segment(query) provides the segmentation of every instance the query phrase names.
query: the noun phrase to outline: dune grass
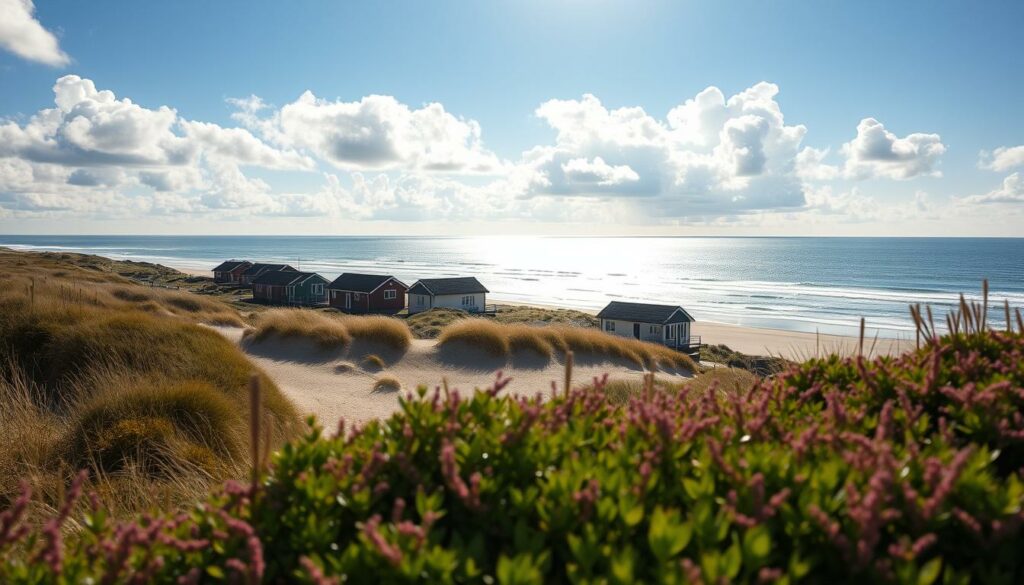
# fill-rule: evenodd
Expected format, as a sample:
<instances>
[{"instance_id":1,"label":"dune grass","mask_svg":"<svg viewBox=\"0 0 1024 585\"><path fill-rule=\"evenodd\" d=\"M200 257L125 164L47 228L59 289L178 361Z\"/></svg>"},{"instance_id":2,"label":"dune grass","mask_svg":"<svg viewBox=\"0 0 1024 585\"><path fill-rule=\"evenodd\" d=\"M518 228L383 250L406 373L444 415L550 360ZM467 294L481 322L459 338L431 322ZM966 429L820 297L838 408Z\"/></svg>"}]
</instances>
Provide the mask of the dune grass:
<instances>
[{"instance_id":1,"label":"dune grass","mask_svg":"<svg viewBox=\"0 0 1024 585\"><path fill-rule=\"evenodd\" d=\"M402 383L398 378L392 375L387 374L376 377L373 387L373 392L394 392L402 390Z\"/></svg>"},{"instance_id":2,"label":"dune grass","mask_svg":"<svg viewBox=\"0 0 1024 585\"><path fill-rule=\"evenodd\" d=\"M530 324L534 325L551 324L561 324L582 327L596 327L598 322L596 317L587 313L575 310L512 305L496 305L497 313L490 318L497 323L510 324ZM420 339L436 339L446 327L457 321L468 318L473 318L471 314L461 310L444 308L437 308L409 316L406 321L414 336Z\"/></svg>"},{"instance_id":3,"label":"dune grass","mask_svg":"<svg viewBox=\"0 0 1024 585\"><path fill-rule=\"evenodd\" d=\"M409 347L412 337L411 333L403 321L392 317L374 315L370 316L336 316L326 313L301 309L272 309L254 316L254 328L246 332L246 336L262 342L270 337L307 339L325 348L343 348L349 346L354 340L381 345L401 352Z\"/></svg>"},{"instance_id":4,"label":"dune grass","mask_svg":"<svg viewBox=\"0 0 1024 585\"><path fill-rule=\"evenodd\" d=\"M0 430L0 505L17 493L20 479L29 481L38 497L33 505L43 511L60 500L74 470L84 468L90 471L89 486L101 495L101 504L117 513L153 504L153 496L172 504L185 502L216 481L243 474L248 430L248 382L256 370L236 346L202 323L241 324L239 314L223 302L186 292L143 287L74 255L75 263L66 262L59 256L0 252ZM267 377L262 376L261 418L274 445L294 437L301 428L295 409Z\"/></svg>"},{"instance_id":5,"label":"dune grass","mask_svg":"<svg viewBox=\"0 0 1024 585\"><path fill-rule=\"evenodd\" d=\"M567 325L535 326L516 324L501 324L487 319L473 318L454 322L442 331L438 343L442 346L458 342L482 349L495 356L506 356L519 351L531 351L547 358L570 351L580 354L587 354L622 359L648 369L683 369L696 372L697 367L688 356L663 346L633 339L610 335L594 328L575 327Z\"/></svg>"},{"instance_id":6,"label":"dune grass","mask_svg":"<svg viewBox=\"0 0 1024 585\"><path fill-rule=\"evenodd\" d=\"M386 367L386 362L379 356L375 354L369 354L363 358L362 362L364 369L378 371Z\"/></svg>"}]
</instances>

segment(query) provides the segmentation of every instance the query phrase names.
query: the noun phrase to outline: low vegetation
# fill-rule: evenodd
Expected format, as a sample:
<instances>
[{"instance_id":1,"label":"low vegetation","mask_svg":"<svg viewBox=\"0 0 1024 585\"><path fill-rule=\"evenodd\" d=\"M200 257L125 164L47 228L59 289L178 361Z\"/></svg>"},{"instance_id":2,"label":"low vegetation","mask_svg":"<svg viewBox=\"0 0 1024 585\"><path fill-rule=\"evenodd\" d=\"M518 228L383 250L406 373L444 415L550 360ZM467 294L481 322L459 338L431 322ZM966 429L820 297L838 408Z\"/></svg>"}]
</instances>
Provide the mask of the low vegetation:
<instances>
[{"instance_id":1,"label":"low vegetation","mask_svg":"<svg viewBox=\"0 0 1024 585\"><path fill-rule=\"evenodd\" d=\"M783 358L771 356L757 356L746 354L733 350L725 345L720 344L716 345L705 345L700 348L700 362L712 362L734 368L745 370L762 377L778 374L788 368L793 363Z\"/></svg>"},{"instance_id":2,"label":"low vegetation","mask_svg":"<svg viewBox=\"0 0 1024 585\"><path fill-rule=\"evenodd\" d=\"M392 416L331 437L317 428L279 452L257 483L229 484L187 515L147 517L128 527L110 522L100 508L86 514L79 532L65 542L49 537L70 517L65 504L42 531L21 528L22 499L0 521L0 580L8 583L114 581L127 574L158 582L224 579L253 582L371 583L394 582L767 583L885 582L930 585L937 583L1020 583L1024 575L1024 373L1024 333L971 327L939 339L927 331L922 348L894 358L824 356L745 386L721 389L729 380L712 380L706 389L655 388L617 400L600 387L559 392L542 400L504 394L505 379L471 395L421 388Z\"/></svg>"},{"instance_id":3,"label":"low vegetation","mask_svg":"<svg viewBox=\"0 0 1024 585\"><path fill-rule=\"evenodd\" d=\"M410 346L412 335L407 325L401 320L396 318L376 315L364 316L339 316L329 313L298 309L272 309L267 311L253 315L254 327L246 331L246 337L259 341L264 341L270 338L301 338L309 340L325 348L343 348L348 346L355 340L372 344L378 344L394 350L403 351Z\"/></svg>"},{"instance_id":4,"label":"low vegetation","mask_svg":"<svg viewBox=\"0 0 1024 585\"><path fill-rule=\"evenodd\" d=\"M584 355L605 356L624 360L648 369L683 369L694 372L698 369L688 356L660 345L608 334L593 328L584 328L562 325L537 326L500 324L485 318L462 319L445 328L438 339L439 346L457 344L482 349L495 356L507 356L519 351L529 351L546 358L571 351Z\"/></svg>"},{"instance_id":5,"label":"low vegetation","mask_svg":"<svg viewBox=\"0 0 1024 585\"><path fill-rule=\"evenodd\" d=\"M491 319L498 323L539 325L552 324L572 325L579 327L597 327L598 321L596 317L585 312L568 309L545 308L513 305L496 305L497 313ZM433 339L438 337L445 327L459 320L473 317L468 312L454 309L438 308L409 316L406 321L416 338L425 339Z\"/></svg>"},{"instance_id":6,"label":"low vegetation","mask_svg":"<svg viewBox=\"0 0 1024 585\"><path fill-rule=\"evenodd\" d=\"M385 374L377 377L372 388L374 392L396 392L402 389L402 384L400 380L394 376Z\"/></svg>"},{"instance_id":7,"label":"low vegetation","mask_svg":"<svg viewBox=\"0 0 1024 585\"><path fill-rule=\"evenodd\" d=\"M193 500L215 482L245 473L238 460L248 442L247 386L254 369L238 348L202 323L241 323L236 311L218 301L184 292L139 286L100 263L95 267L76 256L66 261L59 256L0 252L0 428L4 429L0 450L0 505L10 505L19 491L18 479L27 479L34 489L33 511L43 513L59 503L75 470L89 469L89 484L106 508L120 515L150 506L155 500L175 504ZM295 436L300 425L293 407L264 376L261 415L274 445Z\"/></svg>"}]
</instances>

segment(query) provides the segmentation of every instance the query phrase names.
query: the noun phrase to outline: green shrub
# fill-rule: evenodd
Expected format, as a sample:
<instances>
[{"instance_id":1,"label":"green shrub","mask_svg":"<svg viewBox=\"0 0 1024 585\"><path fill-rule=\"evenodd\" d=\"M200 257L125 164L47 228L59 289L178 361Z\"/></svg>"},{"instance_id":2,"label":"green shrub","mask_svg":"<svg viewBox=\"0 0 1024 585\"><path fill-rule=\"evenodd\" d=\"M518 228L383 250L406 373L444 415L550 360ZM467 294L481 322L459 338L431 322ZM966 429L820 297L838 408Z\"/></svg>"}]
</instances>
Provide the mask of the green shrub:
<instances>
[{"instance_id":1,"label":"green shrub","mask_svg":"<svg viewBox=\"0 0 1024 585\"><path fill-rule=\"evenodd\" d=\"M610 400L604 392L580 390L543 399L518 398L501 393L504 382L468 397L424 389L402 401L399 413L335 438L316 430L278 453L256 492L233 484L186 517L160 524L144 519L136 531L114 530L97 511L67 546L58 568L23 559L47 559L47 539L20 540L26 551L0 560L0 582L52 581L56 568L70 582L101 578L114 561L89 551L128 548L119 568L160 582L191 574L275 582L336 580L348 583L410 582L585 583L678 582L775 582L1018 583L1024 581L1024 480L1024 336L992 332L948 337L898 358L814 360L746 388L645 392L623 402Z\"/></svg>"}]
</instances>

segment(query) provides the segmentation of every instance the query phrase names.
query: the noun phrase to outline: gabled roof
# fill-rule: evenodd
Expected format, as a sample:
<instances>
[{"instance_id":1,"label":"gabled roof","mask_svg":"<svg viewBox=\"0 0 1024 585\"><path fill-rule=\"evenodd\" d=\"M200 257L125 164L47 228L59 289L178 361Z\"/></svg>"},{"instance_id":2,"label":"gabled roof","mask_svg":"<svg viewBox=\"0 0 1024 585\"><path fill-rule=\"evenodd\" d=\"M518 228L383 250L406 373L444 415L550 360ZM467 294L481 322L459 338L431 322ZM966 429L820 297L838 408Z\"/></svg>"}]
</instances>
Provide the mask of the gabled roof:
<instances>
[{"instance_id":1,"label":"gabled roof","mask_svg":"<svg viewBox=\"0 0 1024 585\"><path fill-rule=\"evenodd\" d=\"M410 293L416 294L439 295L470 294L485 293L490 292L474 277L457 277L455 278L421 279L414 284L409 290Z\"/></svg>"},{"instance_id":2,"label":"gabled roof","mask_svg":"<svg viewBox=\"0 0 1024 585\"><path fill-rule=\"evenodd\" d=\"M248 276L253 276L268 271L296 271L291 265L283 264L255 263L243 272L243 275Z\"/></svg>"},{"instance_id":3,"label":"gabled roof","mask_svg":"<svg viewBox=\"0 0 1024 585\"><path fill-rule=\"evenodd\" d=\"M231 272L242 266L247 266L251 265L251 262L244 260L228 260L215 267L212 271L215 272Z\"/></svg>"},{"instance_id":4,"label":"gabled roof","mask_svg":"<svg viewBox=\"0 0 1024 585\"><path fill-rule=\"evenodd\" d=\"M605 319L657 324L664 324L672 322L695 321L693 317L681 307L677 305L666 305L639 303L612 301L598 314L598 318Z\"/></svg>"},{"instance_id":5,"label":"gabled roof","mask_svg":"<svg viewBox=\"0 0 1024 585\"><path fill-rule=\"evenodd\" d=\"M353 273L343 273L328 286L329 289L367 293L371 293L392 279L404 288L407 288L405 284L392 276L388 275L377 275Z\"/></svg>"},{"instance_id":6,"label":"gabled roof","mask_svg":"<svg viewBox=\"0 0 1024 585\"><path fill-rule=\"evenodd\" d=\"M253 284L281 286L285 286L291 284L296 281L302 280L314 274L300 272L293 270L272 270L263 273L253 280Z\"/></svg>"}]
</instances>

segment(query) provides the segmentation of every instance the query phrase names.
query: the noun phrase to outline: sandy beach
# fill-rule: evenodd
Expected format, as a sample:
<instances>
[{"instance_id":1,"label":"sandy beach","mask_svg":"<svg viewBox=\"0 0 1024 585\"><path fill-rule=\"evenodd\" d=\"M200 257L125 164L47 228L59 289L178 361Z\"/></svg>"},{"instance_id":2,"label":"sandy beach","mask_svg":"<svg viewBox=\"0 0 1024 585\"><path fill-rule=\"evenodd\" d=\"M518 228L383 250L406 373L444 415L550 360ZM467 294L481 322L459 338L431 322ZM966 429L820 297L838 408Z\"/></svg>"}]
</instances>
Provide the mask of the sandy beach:
<instances>
[{"instance_id":1,"label":"sandy beach","mask_svg":"<svg viewBox=\"0 0 1024 585\"><path fill-rule=\"evenodd\" d=\"M398 395L422 385L432 388L445 384L450 388L466 392L492 385L498 372L512 379L506 391L527 395L552 392L552 383L564 388L565 365L560 358L545 359L531 352L521 352L508 357L497 358L473 347L438 348L435 340L413 340L407 351L399 352L378 346L369 346L356 342L344 350L325 350L308 341L292 339L275 339L255 343L243 338L243 330L235 327L213 327L220 333L240 346L254 364L267 373L304 414L315 414L321 422L332 423L342 417L350 421L359 421L388 416L398 408ZM585 385L606 374L612 379L642 381L645 372L635 364L602 356L576 355L572 386ZM402 390L374 390L377 380L386 376L401 380ZM693 376L689 371L663 372L657 375L666 381L681 381ZM366 366L363 359L370 353L384 358L386 366L381 369Z\"/></svg>"}]
</instances>

